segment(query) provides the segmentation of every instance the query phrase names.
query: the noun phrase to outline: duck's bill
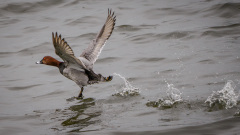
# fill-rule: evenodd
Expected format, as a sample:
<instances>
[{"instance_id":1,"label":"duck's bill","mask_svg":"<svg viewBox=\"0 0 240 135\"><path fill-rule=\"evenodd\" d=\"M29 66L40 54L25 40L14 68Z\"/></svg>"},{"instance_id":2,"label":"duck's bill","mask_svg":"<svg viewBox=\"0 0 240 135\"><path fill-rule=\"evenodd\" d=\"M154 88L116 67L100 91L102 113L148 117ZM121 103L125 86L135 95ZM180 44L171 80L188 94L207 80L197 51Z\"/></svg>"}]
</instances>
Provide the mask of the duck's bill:
<instances>
[{"instance_id":1,"label":"duck's bill","mask_svg":"<svg viewBox=\"0 0 240 135\"><path fill-rule=\"evenodd\" d=\"M37 61L36 64L43 64L42 59L41 61Z\"/></svg>"}]
</instances>

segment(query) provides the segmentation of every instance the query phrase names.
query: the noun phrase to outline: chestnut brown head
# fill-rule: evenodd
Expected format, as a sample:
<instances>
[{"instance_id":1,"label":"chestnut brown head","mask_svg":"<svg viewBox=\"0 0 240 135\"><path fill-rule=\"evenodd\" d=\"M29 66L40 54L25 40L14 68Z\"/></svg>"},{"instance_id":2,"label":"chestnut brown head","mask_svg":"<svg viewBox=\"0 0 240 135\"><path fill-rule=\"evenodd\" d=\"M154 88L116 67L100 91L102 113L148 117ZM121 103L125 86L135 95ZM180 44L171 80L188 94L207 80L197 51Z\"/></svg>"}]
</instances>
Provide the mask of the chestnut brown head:
<instances>
[{"instance_id":1,"label":"chestnut brown head","mask_svg":"<svg viewBox=\"0 0 240 135\"><path fill-rule=\"evenodd\" d=\"M54 66L59 67L59 64L62 62L60 62L54 58L50 56L46 56L40 61L36 62L36 64L42 64Z\"/></svg>"}]
</instances>

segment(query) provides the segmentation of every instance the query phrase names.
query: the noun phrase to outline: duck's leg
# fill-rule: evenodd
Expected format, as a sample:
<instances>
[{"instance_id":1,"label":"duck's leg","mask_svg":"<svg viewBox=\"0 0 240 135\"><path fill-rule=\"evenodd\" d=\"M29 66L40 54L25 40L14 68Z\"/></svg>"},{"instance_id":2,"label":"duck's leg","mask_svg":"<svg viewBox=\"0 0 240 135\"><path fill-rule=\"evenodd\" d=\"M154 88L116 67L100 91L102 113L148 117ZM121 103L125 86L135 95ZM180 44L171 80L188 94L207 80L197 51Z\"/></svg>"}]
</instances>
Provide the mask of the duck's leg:
<instances>
[{"instance_id":1,"label":"duck's leg","mask_svg":"<svg viewBox=\"0 0 240 135\"><path fill-rule=\"evenodd\" d=\"M83 97L83 93L82 95L84 88L82 86L79 94L78 97L81 98Z\"/></svg>"}]
</instances>

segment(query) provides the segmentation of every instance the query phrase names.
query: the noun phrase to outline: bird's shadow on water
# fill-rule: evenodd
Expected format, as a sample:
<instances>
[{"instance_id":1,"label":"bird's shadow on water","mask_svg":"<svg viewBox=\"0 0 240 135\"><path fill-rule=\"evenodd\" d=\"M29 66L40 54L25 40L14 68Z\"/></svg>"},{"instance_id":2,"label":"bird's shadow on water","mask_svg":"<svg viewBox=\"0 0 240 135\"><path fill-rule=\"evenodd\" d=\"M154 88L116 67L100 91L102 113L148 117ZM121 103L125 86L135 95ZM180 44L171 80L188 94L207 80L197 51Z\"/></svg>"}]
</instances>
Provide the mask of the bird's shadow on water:
<instances>
[{"instance_id":1,"label":"bird's shadow on water","mask_svg":"<svg viewBox=\"0 0 240 135\"><path fill-rule=\"evenodd\" d=\"M88 132L86 131L82 131L82 129L89 126L90 125L100 122L100 120L94 118L99 116L101 115L101 111L98 110L89 112L86 111L87 109L93 107L91 106L95 106L95 99L92 98L80 99L75 98L80 101L78 102L74 105L69 107L67 110L70 110L74 114L67 119L62 122L61 125L66 128L71 130L68 130L68 132Z\"/></svg>"}]
</instances>

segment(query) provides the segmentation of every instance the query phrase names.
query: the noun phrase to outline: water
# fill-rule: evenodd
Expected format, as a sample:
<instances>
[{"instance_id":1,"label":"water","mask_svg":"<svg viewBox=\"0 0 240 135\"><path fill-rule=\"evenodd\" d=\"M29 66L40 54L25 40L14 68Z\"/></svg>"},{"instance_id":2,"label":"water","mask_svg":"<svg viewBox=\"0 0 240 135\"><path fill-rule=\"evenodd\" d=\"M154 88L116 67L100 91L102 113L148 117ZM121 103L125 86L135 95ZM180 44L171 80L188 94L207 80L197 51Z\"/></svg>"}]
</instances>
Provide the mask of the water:
<instances>
[{"instance_id":1,"label":"water","mask_svg":"<svg viewBox=\"0 0 240 135\"><path fill-rule=\"evenodd\" d=\"M240 4L238 0L184 0L180 1L174 0L157 0L103 1L90 0L86 1L70 0L1 0L0 5L0 89L0 134L10 135L55 134L112 134L116 135L129 134L201 134L205 133L212 134L239 134L240 124L239 114L240 106L239 99L240 81L240 31ZM57 32L62 35L72 48L76 56L79 56L95 36L105 21L108 8L114 9L116 16L116 26L114 31L94 66L94 71L105 76L116 74L111 82L95 84L85 88L83 101L73 97L78 95L79 89L75 83L62 76L56 68L43 65L34 64L44 56L49 55L61 60L54 52L51 37L51 32Z\"/></svg>"}]
</instances>

